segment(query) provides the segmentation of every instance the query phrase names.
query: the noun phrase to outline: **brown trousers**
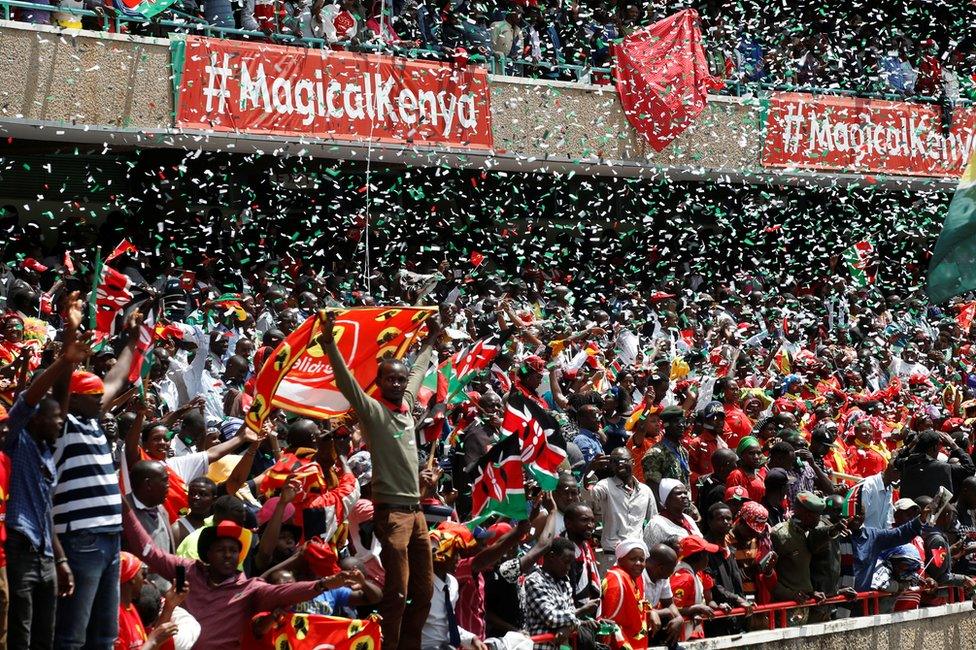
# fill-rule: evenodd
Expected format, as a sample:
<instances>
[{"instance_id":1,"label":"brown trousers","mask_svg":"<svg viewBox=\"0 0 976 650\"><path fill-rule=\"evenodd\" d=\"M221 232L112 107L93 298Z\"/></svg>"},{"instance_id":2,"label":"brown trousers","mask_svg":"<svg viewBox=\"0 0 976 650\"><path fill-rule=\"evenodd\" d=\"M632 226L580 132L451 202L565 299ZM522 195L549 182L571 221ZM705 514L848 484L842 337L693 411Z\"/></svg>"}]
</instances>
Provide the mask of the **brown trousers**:
<instances>
[{"instance_id":1,"label":"brown trousers","mask_svg":"<svg viewBox=\"0 0 976 650\"><path fill-rule=\"evenodd\" d=\"M382 546L380 557L385 573L383 597L379 605L379 612L382 617L383 650L419 650L422 630L427 619L433 593L433 574L431 550L427 526L422 512L407 512L377 508L374 518L375 534Z\"/></svg>"}]
</instances>

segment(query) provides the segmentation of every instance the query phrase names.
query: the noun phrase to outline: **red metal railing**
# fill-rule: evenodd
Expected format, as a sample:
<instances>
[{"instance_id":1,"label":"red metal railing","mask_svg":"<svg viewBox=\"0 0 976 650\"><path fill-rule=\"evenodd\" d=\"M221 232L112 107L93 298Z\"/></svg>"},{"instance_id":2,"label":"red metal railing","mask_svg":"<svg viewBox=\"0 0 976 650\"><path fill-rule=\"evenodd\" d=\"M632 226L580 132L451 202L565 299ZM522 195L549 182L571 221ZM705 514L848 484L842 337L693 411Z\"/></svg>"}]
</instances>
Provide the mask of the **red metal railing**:
<instances>
[{"instance_id":1,"label":"red metal railing","mask_svg":"<svg viewBox=\"0 0 976 650\"><path fill-rule=\"evenodd\" d=\"M862 616L881 614L880 605L881 599L895 597L897 594L879 591L857 592L854 596L836 596L817 601L812 599L805 601L784 601L755 605L750 614L769 614L769 629L776 629L780 627L788 627L788 611L828 605L860 602ZM964 589L957 587L939 587L938 592L945 592L946 603L952 604L966 601L967 597ZM748 611L744 608L735 608L726 613L715 609L713 619L745 616ZM531 636L534 643L550 643L566 637L564 635L550 633ZM570 643L575 647L573 640L574 635L570 635Z\"/></svg>"}]
</instances>

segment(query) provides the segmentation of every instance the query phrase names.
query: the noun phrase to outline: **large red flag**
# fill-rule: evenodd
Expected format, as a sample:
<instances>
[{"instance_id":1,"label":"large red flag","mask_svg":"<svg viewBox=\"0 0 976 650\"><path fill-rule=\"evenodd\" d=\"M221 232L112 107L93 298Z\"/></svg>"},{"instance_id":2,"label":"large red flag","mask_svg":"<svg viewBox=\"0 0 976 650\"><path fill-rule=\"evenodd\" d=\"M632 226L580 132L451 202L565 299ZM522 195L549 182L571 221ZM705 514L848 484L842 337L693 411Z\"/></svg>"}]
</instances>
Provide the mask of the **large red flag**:
<instances>
[{"instance_id":1,"label":"large red flag","mask_svg":"<svg viewBox=\"0 0 976 650\"><path fill-rule=\"evenodd\" d=\"M378 650L381 646L379 621L375 618L361 619L349 619L320 615L296 614L287 613L277 616L265 613L255 616L249 629L244 632L242 640L242 650L278 650L285 648L292 650ZM268 618L273 616L273 622ZM258 637L257 632L263 632Z\"/></svg>"},{"instance_id":2,"label":"large red flag","mask_svg":"<svg viewBox=\"0 0 976 650\"><path fill-rule=\"evenodd\" d=\"M325 310L311 317L287 337L268 358L256 377L254 401L245 418L247 425L257 431L274 406L314 418L327 418L346 413L351 407L335 386L331 365L325 352L316 342L324 320ZM411 307L379 307L375 308L355 308L335 310L335 342L350 371L367 394L377 393L376 376L379 359L390 356L400 359L406 354L423 322L437 310L433 308Z\"/></svg>"},{"instance_id":3,"label":"large red flag","mask_svg":"<svg viewBox=\"0 0 976 650\"><path fill-rule=\"evenodd\" d=\"M615 47L616 61L615 77L621 104L629 122L650 144L656 151L663 151L706 107L708 89L722 87L722 81L711 76L703 48L697 13L694 9L687 9L630 35Z\"/></svg>"}]
</instances>

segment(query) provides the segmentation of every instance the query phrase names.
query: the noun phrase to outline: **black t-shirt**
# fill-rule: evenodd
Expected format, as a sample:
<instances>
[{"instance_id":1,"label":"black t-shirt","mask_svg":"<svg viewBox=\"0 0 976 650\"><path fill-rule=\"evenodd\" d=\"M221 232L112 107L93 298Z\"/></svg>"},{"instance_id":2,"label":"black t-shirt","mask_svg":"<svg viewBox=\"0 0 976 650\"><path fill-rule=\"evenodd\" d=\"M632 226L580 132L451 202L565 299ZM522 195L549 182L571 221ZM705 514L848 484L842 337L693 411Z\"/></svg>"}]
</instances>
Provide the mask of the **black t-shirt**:
<instances>
[{"instance_id":1,"label":"black t-shirt","mask_svg":"<svg viewBox=\"0 0 976 650\"><path fill-rule=\"evenodd\" d=\"M502 574L499 566L489 573L485 574L485 610L493 613L516 629L522 629L524 621L517 584L506 579ZM490 620L486 620L487 637L502 637L507 631L493 626Z\"/></svg>"}]
</instances>

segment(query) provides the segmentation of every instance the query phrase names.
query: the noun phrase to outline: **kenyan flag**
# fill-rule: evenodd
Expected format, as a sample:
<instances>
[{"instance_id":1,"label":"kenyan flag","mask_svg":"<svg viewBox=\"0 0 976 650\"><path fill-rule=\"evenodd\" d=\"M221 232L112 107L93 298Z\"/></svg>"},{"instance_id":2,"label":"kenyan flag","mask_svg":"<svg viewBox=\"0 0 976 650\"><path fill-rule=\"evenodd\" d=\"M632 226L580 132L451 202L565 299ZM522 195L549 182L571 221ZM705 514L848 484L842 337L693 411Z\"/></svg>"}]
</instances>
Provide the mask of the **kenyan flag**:
<instances>
[{"instance_id":1,"label":"kenyan flag","mask_svg":"<svg viewBox=\"0 0 976 650\"><path fill-rule=\"evenodd\" d=\"M90 328L94 329L96 343L100 343L112 337L116 333L117 318L122 314L124 309L133 301L132 282L128 276L110 267L97 256L95 270L93 276L93 290L89 301L92 306Z\"/></svg>"},{"instance_id":2,"label":"kenyan flag","mask_svg":"<svg viewBox=\"0 0 976 650\"><path fill-rule=\"evenodd\" d=\"M426 376L417 399L423 404L429 402L432 395L436 395L436 403L456 404L467 400L463 390L478 373L489 368L508 337L507 333L501 336L493 336L464 347L439 365L436 372L429 372Z\"/></svg>"},{"instance_id":3,"label":"kenyan flag","mask_svg":"<svg viewBox=\"0 0 976 650\"><path fill-rule=\"evenodd\" d=\"M509 398L502 424L502 434L517 438L521 444L521 458L543 491L554 491L558 478L558 468L566 458L566 451L550 441L550 437L562 439L558 423L542 408L519 393L512 393Z\"/></svg>"},{"instance_id":4,"label":"kenyan flag","mask_svg":"<svg viewBox=\"0 0 976 650\"><path fill-rule=\"evenodd\" d=\"M472 485L472 518L479 522L494 515L515 520L523 520L527 518L528 512L524 489L524 477L520 442L517 436L509 435L490 449L480 462L479 472Z\"/></svg>"},{"instance_id":5,"label":"kenyan flag","mask_svg":"<svg viewBox=\"0 0 976 650\"><path fill-rule=\"evenodd\" d=\"M123 14L128 16L146 19L150 19L162 12L167 10L176 0L114 0L114 5L116 9Z\"/></svg>"},{"instance_id":6,"label":"kenyan flag","mask_svg":"<svg viewBox=\"0 0 976 650\"><path fill-rule=\"evenodd\" d=\"M843 256L853 281L857 286L864 287L873 283L875 279L875 275L874 271L868 268L871 262L871 256L874 252L873 243L868 239L859 242L844 251Z\"/></svg>"}]
</instances>

